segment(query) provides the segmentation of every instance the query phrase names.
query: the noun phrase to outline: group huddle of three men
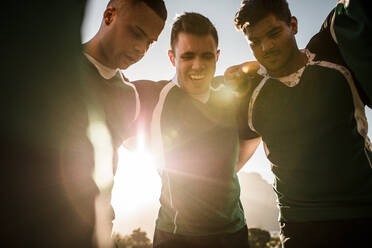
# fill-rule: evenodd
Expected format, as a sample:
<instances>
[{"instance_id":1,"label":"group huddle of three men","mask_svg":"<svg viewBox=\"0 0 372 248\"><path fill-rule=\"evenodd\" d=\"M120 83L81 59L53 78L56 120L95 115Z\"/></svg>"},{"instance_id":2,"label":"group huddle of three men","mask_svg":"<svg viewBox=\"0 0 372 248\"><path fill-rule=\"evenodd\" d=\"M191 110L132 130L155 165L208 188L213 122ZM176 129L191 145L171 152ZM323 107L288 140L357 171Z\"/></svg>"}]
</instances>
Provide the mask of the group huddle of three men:
<instances>
[{"instance_id":1,"label":"group huddle of three men","mask_svg":"<svg viewBox=\"0 0 372 248\"><path fill-rule=\"evenodd\" d=\"M86 108L76 108L72 110L73 121L69 123L64 140L68 147L63 150L62 157L66 190L81 218L93 220L94 206L78 205L95 193L90 171L94 164L93 155L98 150L85 134L90 121L100 119L106 126L112 139L114 167L117 161L117 149L128 138L137 132L144 132L157 161L162 181L161 205L156 223L153 246L158 248L173 247L249 247L247 226L240 200L240 189L237 173L253 154L262 140L275 177L274 188L278 201L282 247L354 247L355 243L368 242L368 230L372 223L372 148L367 133L368 129L364 108L369 104L369 88L366 69L371 61L367 43L371 38L369 17L365 14L364 1L341 1L329 15L320 32L313 37L306 49L300 50L296 45L297 19L291 15L286 0L244 0L235 17L235 26L243 32L258 62L249 62L229 68L222 84L214 76L219 55L217 31L208 18L197 13L185 13L177 17L172 26L169 55L170 60L177 72L172 80L159 82L145 81L128 82L121 71L140 60L162 31L168 13L162 0L155 1L111 0L106 8L99 32L83 46L83 94ZM76 184L71 177L83 166L87 168ZM355 20L362 20L361 29L348 28L349 18L352 25L359 25Z\"/></svg>"}]
</instances>

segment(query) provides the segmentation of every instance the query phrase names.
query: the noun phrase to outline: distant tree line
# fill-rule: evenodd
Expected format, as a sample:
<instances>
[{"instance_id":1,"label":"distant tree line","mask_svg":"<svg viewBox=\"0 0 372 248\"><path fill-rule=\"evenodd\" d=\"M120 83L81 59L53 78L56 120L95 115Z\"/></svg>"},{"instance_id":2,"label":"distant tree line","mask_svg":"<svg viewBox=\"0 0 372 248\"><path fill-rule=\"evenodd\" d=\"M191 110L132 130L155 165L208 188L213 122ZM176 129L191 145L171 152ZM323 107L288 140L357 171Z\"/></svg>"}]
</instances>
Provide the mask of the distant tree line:
<instances>
[{"instance_id":1,"label":"distant tree line","mask_svg":"<svg viewBox=\"0 0 372 248\"><path fill-rule=\"evenodd\" d=\"M248 231L248 237L250 245L251 248L280 248L281 246L280 240L279 236L271 236L269 232L269 231L263 229L257 228L249 228Z\"/></svg>"},{"instance_id":2,"label":"distant tree line","mask_svg":"<svg viewBox=\"0 0 372 248\"><path fill-rule=\"evenodd\" d=\"M147 233L139 228L132 230L132 234L124 236L118 233L114 234L114 239L118 248L152 248L152 244L151 240L147 237ZM248 236L251 248L280 248L281 246L280 240L279 236L271 236L269 232L266 230L258 228L248 228Z\"/></svg>"},{"instance_id":3,"label":"distant tree line","mask_svg":"<svg viewBox=\"0 0 372 248\"><path fill-rule=\"evenodd\" d=\"M132 230L132 234L124 236L124 237L120 234L116 233L115 235L114 233L114 238L115 242L118 247L119 248L151 248L152 244L151 240L147 237L147 233L143 231L139 228Z\"/></svg>"}]
</instances>

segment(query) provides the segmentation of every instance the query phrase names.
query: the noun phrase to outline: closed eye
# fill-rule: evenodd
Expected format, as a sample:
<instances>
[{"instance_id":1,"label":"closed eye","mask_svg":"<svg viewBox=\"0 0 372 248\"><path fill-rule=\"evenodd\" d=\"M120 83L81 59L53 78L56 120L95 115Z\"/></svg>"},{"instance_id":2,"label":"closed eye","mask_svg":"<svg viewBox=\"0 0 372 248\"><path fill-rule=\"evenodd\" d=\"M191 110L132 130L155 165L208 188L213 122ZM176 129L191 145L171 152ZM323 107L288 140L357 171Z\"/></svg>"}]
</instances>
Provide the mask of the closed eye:
<instances>
[{"instance_id":1,"label":"closed eye","mask_svg":"<svg viewBox=\"0 0 372 248\"><path fill-rule=\"evenodd\" d=\"M192 53L185 53L181 55L180 58L184 60L190 60L194 58L196 56Z\"/></svg>"},{"instance_id":2,"label":"closed eye","mask_svg":"<svg viewBox=\"0 0 372 248\"><path fill-rule=\"evenodd\" d=\"M132 29L131 28L131 32L134 38L139 39L141 39L143 37L142 33L139 32L139 31Z\"/></svg>"},{"instance_id":3,"label":"closed eye","mask_svg":"<svg viewBox=\"0 0 372 248\"><path fill-rule=\"evenodd\" d=\"M281 34L282 30L282 28L280 27L276 27L272 29L267 33L267 37L271 38L275 38L279 36Z\"/></svg>"},{"instance_id":4,"label":"closed eye","mask_svg":"<svg viewBox=\"0 0 372 248\"><path fill-rule=\"evenodd\" d=\"M202 55L202 58L208 60L214 59L215 57L216 56L212 53L206 53Z\"/></svg>"},{"instance_id":5,"label":"closed eye","mask_svg":"<svg viewBox=\"0 0 372 248\"><path fill-rule=\"evenodd\" d=\"M279 32L275 32L270 34L269 37L271 38L275 38L279 36L280 34L280 30Z\"/></svg>"}]
</instances>

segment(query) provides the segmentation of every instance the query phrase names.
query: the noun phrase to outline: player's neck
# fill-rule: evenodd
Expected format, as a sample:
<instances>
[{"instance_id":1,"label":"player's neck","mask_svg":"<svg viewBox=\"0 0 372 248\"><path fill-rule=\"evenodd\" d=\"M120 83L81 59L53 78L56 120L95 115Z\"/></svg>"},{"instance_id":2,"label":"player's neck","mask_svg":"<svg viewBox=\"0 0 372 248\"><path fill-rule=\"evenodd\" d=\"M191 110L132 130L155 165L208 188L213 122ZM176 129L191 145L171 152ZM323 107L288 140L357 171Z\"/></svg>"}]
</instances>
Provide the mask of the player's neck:
<instances>
[{"instance_id":1,"label":"player's neck","mask_svg":"<svg viewBox=\"0 0 372 248\"><path fill-rule=\"evenodd\" d=\"M84 52L88 54L88 55L92 57L100 63L105 66L112 69L116 69L114 68L116 67L111 64L110 63L110 59L105 56L102 45L100 41L100 40L95 37L83 45L84 47Z\"/></svg>"},{"instance_id":2,"label":"player's neck","mask_svg":"<svg viewBox=\"0 0 372 248\"><path fill-rule=\"evenodd\" d=\"M278 78L290 75L290 74L294 73L306 65L308 59L306 53L302 52L298 49L297 49L295 50L294 50L292 55L291 56L290 55L288 60L282 67L275 71L268 71L269 75L273 77Z\"/></svg>"}]
</instances>

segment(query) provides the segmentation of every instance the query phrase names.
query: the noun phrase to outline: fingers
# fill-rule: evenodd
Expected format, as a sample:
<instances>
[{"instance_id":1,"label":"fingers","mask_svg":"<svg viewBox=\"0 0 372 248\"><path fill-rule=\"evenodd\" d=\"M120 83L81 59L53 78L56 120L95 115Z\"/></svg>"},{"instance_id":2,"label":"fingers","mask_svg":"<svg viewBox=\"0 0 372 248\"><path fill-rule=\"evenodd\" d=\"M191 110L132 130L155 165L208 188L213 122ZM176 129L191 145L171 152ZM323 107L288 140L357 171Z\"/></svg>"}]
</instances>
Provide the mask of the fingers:
<instances>
[{"instance_id":1,"label":"fingers","mask_svg":"<svg viewBox=\"0 0 372 248\"><path fill-rule=\"evenodd\" d=\"M250 61L245 63L244 62L241 66L241 69L242 73L246 74L248 76L254 76L256 75L258 70L260 66L258 62L256 61Z\"/></svg>"},{"instance_id":2,"label":"fingers","mask_svg":"<svg viewBox=\"0 0 372 248\"><path fill-rule=\"evenodd\" d=\"M232 66L227 69L224 74L225 83L231 87L235 89L239 88L241 85L243 83L248 79L257 75L257 72L259 68L259 63L256 61L251 61L240 64Z\"/></svg>"},{"instance_id":3,"label":"fingers","mask_svg":"<svg viewBox=\"0 0 372 248\"><path fill-rule=\"evenodd\" d=\"M224 74L225 80L233 80L238 79L243 76L242 71L241 65L234 65L236 66L232 66L227 69Z\"/></svg>"}]
</instances>

